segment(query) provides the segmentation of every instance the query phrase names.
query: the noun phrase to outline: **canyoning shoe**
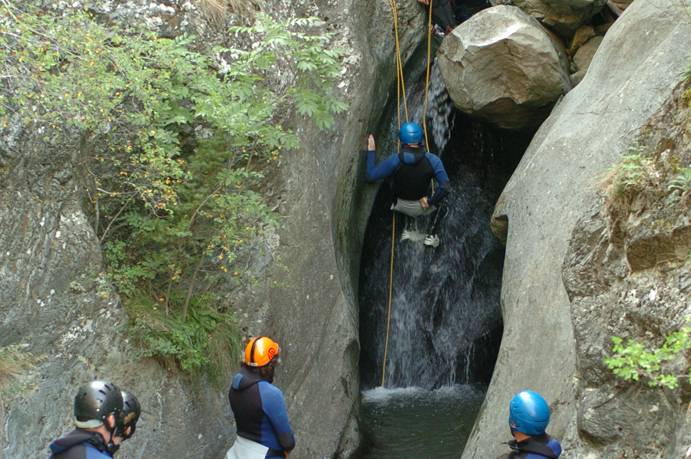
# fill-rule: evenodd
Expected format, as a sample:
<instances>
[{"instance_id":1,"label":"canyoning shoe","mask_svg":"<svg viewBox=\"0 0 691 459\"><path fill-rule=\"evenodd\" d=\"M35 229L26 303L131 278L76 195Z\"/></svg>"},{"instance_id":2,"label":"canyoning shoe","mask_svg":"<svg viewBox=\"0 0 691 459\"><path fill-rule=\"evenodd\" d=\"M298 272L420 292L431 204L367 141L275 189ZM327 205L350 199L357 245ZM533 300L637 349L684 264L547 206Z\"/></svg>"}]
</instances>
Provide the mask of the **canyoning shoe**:
<instances>
[{"instance_id":1,"label":"canyoning shoe","mask_svg":"<svg viewBox=\"0 0 691 459\"><path fill-rule=\"evenodd\" d=\"M440 242L438 235L427 235L424 240L424 245L429 247L433 247L435 248L439 246Z\"/></svg>"}]
</instances>

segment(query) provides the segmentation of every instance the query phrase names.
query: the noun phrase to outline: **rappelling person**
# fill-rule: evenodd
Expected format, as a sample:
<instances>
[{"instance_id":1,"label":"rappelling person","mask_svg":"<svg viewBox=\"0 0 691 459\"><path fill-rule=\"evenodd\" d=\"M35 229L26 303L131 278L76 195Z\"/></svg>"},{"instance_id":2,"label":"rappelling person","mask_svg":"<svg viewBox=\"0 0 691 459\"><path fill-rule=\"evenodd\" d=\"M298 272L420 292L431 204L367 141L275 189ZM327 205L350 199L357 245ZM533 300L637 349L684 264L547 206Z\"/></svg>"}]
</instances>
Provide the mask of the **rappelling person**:
<instances>
[{"instance_id":1,"label":"rappelling person","mask_svg":"<svg viewBox=\"0 0 691 459\"><path fill-rule=\"evenodd\" d=\"M122 421L121 415L123 407L123 399L121 391L112 383L97 380L79 388L74 400L74 416L76 429L51 443L50 448L51 454L49 459L109 459L113 457L115 433Z\"/></svg>"},{"instance_id":2,"label":"rappelling person","mask_svg":"<svg viewBox=\"0 0 691 459\"><path fill-rule=\"evenodd\" d=\"M278 344L268 337L261 336L251 338L246 346L240 371L233 376L229 392L229 401L235 418L237 429L237 439L226 455L226 459L282 459L287 457L289 452L295 448L295 438L289 420L282 391L272 384L276 366L279 362L280 349Z\"/></svg>"},{"instance_id":3,"label":"rappelling person","mask_svg":"<svg viewBox=\"0 0 691 459\"><path fill-rule=\"evenodd\" d=\"M401 149L399 153L391 155L379 164L375 166L375 141L373 135L369 135L367 141L367 162L366 177L369 182L376 182L384 179L391 178L394 197L394 202L391 209L413 218L434 213L423 241L425 245L435 247L439 245L439 238L435 230L447 210L440 204L449 191L449 179L441 160L437 155L425 151L422 147L423 135L422 127L417 123L407 122L400 127L399 134ZM414 239L413 234L406 226L401 240ZM430 187L433 178L437 184L434 193L430 193Z\"/></svg>"},{"instance_id":4,"label":"rappelling person","mask_svg":"<svg viewBox=\"0 0 691 459\"><path fill-rule=\"evenodd\" d=\"M557 459L561 453L561 446L558 440L549 436L546 431L550 418L550 410L546 401L539 393L529 390L524 390L515 395L510 402L509 413L509 426L514 439L508 443L512 452L500 457L500 459Z\"/></svg>"}]
</instances>

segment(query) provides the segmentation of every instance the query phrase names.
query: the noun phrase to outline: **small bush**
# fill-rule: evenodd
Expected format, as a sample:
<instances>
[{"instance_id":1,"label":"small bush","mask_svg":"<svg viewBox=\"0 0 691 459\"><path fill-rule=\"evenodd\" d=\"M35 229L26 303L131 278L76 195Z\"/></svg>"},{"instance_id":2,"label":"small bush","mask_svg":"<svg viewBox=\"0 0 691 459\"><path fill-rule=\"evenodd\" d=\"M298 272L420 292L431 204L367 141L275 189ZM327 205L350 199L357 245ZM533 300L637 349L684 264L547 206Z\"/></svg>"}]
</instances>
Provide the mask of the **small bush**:
<instances>
[{"instance_id":1,"label":"small bush","mask_svg":"<svg viewBox=\"0 0 691 459\"><path fill-rule=\"evenodd\" d=\"M637 200L648 205L673 207L679 205L682 209L687 204L691 190L691 168L682 164L680 158L667 152L652 156L644 153L643 147L638 146L630 148L622 158L608 170L602 182L605 196L605 208L612 221L617 222L621 220L630 213L632 204Z\"/></svg>"},{"instance_id":2,"label":"small bush","mask_svg":"<svg viewBox=\"0 0 691 459\"><path fill-rule=\"evenodd\" d=\"M209 304L215 299L210 295L196 297L190 305L189 314L186 319L178 312L166 313L163 305L152 303L147 296L141 296L127 303L127 309L130 320L128 333L140 349L139 356L155 358L169 369L178 368L184 372L193 375L208 374L217 382L235 366L241 354L240 347L240 333L232 312L218 310L217 305Z\"/></svg>"},{"instance_id":3,"label":"small bush","mask_svg":"<svg viewBox=\"0 0 691 459\"><path fill-rule=\"evenodd\" d=\"M655 187L660 175L656 169L654 161L650 157L643 156L640 148L632 147L628 151L620 160L618 163L611 167L604 181L606 188L606 194L613 199L622 199L651 187Z\"/></svg>"},{"instance_id":4,"label":"small bush","mask_svg":"<svg viewBox=\"0 0 691 459\"><path fill-rule=\"evenodd\" d=\"M651 387L665 387L673 390L678 387L680 379L685 379L688 383L691 379L691 371L686 354L691 347L691 326L687 325L680 330L671 334L666 337L662 346L658 348L649 349L644 345L634 340L627 340L626 345L621 337L612 337L613 355L604 359L605 364L619 378L629 381L644 381ZM677 360L684 360L685 374L672 374L665 370L667 365Z\"/></svg>"}]
</instances>

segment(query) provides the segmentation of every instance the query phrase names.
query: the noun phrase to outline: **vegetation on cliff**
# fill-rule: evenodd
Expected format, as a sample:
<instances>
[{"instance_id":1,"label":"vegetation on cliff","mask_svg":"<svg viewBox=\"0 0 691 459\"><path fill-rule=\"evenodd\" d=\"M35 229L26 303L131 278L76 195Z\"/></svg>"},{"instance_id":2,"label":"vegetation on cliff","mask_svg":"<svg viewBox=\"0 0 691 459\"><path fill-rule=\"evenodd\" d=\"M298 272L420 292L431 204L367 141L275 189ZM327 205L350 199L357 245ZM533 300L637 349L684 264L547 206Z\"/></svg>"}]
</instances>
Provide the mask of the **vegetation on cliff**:
<instances>
[{"instance_id":1,"label":"vegetation on cliff","mask_svg":"<svg viewBox=\"0 0 691 459\"><path fill-rule=\"evenodd\" d=\"M204 49L191 35L167 39L134 26L101 21L86 12L55 13L4 3L0 8L0 63L4 75L0 86L0 125L9 129L18 125L51 149L69 149L93 218L93 227L104 249L108 278L116 287L128 309L131 335L142 346L143 354L175 363L186 372L213 371L230 363L239 339L231 304L217 292L251 277L247 266L257 244L278 222L260 190L266 174L277 163L281 153L297 146L297 136L283 125L291 112L310 117L319 127L328 127L345 106L332 92L333 82L340 70L338 50L328 48L329 35L320 33L320 22L315 19L293 19L281 23L259 13L254 26L231 28L238 42L248 42L248 47ZM280 67L283 80L275 79Z\"/></svg>"},{"instance_id":2,"label":"vegetation on cliff","mask_svg":"<svg viewBox=\"0 0 691 459\"><path fill-rule=\"evenodd\" d=\"M610 233L614 240L623 241L631 271L636 271L668 265L667 270L677 267L681 270L691 259L689 222L689 204L691 200L691 158L687 140L691 133L691 62L681 84L681 101L669 109L668 118L662 120L669 132L662 136L652 134L656 130L649 127L643 138L652 137L656 142L644 142L631 148L609 171L605 180L605 207ZM687 317L685 324L683 316L678 318L677 329L661 336L650 334L643 339L612 337L612 354L604 359L604 363L617 377L627 381L644 382L651 387L678 388L680 382L688 385L691 380L691 366L689 358L691 347L691 317ZM634 241L637 238L645 242Z\"/></svg>"}]
</instances>

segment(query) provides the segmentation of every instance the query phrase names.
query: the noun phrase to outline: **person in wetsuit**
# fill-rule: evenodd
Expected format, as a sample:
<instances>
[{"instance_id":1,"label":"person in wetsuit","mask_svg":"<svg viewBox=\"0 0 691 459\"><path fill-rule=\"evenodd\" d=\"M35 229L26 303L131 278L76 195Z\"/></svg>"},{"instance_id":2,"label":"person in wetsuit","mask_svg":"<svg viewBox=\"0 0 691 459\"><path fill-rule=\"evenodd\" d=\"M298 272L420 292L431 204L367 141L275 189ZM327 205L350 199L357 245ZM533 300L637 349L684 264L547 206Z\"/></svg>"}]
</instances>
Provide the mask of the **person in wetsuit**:
<instances>
[{"instance_id":1,"label":"person in wetsuit","mask_svg":"<svg viewBox=\"0 0 691 459\"><path fill-rule=\"evenodd\" d=\"M378 165L375 165L376 147L373 135L368 135L366 178L368 182L375 182L386 179L391 179L394 196L394 203L391 209L413 218L434 213L424 241L425 245L437 247L439 243L439 237L435 234L436 228L447 209L439 205L449 192L449 178L441 160L437 155L426 151L422 148L423 134L422 128L418 123L406 122L401 127L399 131L399 138L401 142L401 152L391 155ZM432 194L430 191L432 180L436 180L437 186Z\"/></svg>"},{"instance_id":2,"label":"person in wetsuit","mask_svg":"<svg viewBox=\"0 0 691 459\"><path fill-rule=\"evenodd\" d=\"M280 389L273 384L275 368L279 361L280 346L268 337L261 336L250 339L246 347L240 371L233 376L229 392L229 401L236 421L237 431L237 439L226 455L226 459L284 459L294 448L296 443L293 431L289 422L288 415L283 395Z\"/></svg>"},{"instance_id":3,"label":"person in wetsuit","mask_svg":"<svg viewBox=\"0 0 691 459\"><path fill-rule=\"evenodd\" d=\"M51 452L50 459L112 459L115 450L113 441L115 433L121 421L121 412L123 408L123 400L121 392L114 384L102 381L93 381L87 385L80 387L74 401L74 413L76 429L51 443L49 447Z\"/></svg>"},{"instance_id":4,"label":"person in wetsuit","mask_svg":"<svg viewBox=\"0 0 691 459\"><path fill-rule=\"evenodd\" d=\"M508 443L511 452L504 455L498 459L557 459L561 453L561 442L545 433L550 419L550 410L546 401L539 393L529 390L524 390L515 395L510 402L509 426L514 439Z\"/></svg>"}]
</instances>

